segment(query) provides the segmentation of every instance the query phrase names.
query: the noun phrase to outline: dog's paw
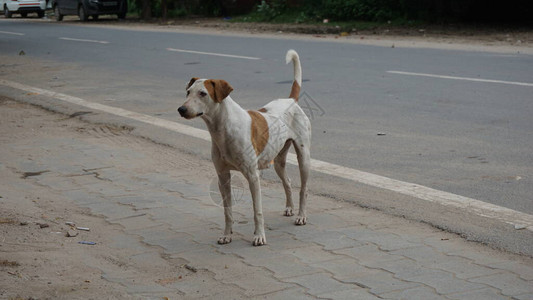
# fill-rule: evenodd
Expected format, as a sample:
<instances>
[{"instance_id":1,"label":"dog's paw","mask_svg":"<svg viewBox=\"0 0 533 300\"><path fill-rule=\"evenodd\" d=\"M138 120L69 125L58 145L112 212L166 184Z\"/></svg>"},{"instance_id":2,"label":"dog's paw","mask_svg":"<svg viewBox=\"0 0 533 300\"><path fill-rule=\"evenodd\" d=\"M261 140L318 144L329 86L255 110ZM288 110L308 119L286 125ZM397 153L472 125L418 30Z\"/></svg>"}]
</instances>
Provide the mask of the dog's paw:
<instances>
[{"instance_id":1,"label":"dog's paw","mask_svg":"<svg viewBox=\"0 0 533 300\"><path fill-rule=\"evenodd\" d=\"M218 244L227 244L231 242L232 240L231 236L229 236L223 235L225 236L221 236L218 240Z\"/></svg>"},{"instance_id":2,"label":"dog's paw","mask_svg":"<svg viewBox=\"0 0 533 300\"><path fill-rule=\"evenodd\" d=\"M295 225L306 225L307 221L307 217L303 216L298 216L295 221Z\"/></svg>"},{"instance_id":3,"label":"dog's paw","mask_svg":"<svg viewBox=\"0 0 533 300\"><path fill-rule=\"evenodd\" d=\"M253 246L261 246L266 244L266 238L264 234L262 235L255 235L253 239Z\"/></svg>"},{"instance_id":4,"label":"dog's paw","mask_svg":"<svg viewBox=\"0 0 533 300\"><path fill-rule=\"evenodd\" d=\"M283 215L286 216L288 216L289 217L294 215L293 210L291 207L287 207L285 210Z\"/></svg>"}]
</instances>

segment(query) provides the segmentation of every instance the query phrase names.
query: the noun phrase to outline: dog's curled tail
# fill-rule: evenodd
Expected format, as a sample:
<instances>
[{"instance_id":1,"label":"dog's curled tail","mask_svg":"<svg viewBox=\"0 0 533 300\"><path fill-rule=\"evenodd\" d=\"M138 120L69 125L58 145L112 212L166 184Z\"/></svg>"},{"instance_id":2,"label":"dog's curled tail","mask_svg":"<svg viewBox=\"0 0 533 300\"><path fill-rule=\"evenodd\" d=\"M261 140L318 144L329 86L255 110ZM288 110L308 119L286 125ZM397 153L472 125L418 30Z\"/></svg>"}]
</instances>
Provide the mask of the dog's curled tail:
<instances>
[{"instance_id":1,"label":"dog's curled tail","mask_svg":"<svg viewBox=\"0 0 533 300\"><path fill-rule=\"evenodd\" d=\"M299 57L296 51L291 49L287 52L286 57L286 64L288 64L292 61L294 69L294 80L289 98L290 98L294 99L297 103L299 97L300 91L302 84L302 75L301 66L300 62Z\"/></svg>"}]
</instances>

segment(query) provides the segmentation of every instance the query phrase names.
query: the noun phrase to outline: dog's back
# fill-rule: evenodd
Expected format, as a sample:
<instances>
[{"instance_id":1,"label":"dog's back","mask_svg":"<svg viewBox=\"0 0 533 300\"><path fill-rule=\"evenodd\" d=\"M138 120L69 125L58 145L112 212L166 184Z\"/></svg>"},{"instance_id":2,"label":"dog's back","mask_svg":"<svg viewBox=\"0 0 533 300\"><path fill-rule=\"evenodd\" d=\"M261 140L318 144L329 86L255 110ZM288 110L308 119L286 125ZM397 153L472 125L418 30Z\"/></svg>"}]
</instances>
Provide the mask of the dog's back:
<instances>
[{"instance_id":1,"label":"dog's back","mask_svg":"<svg viewBox=\"0 0 533 300\"><path fill-rule=\"evenodd\" d=\"M299 144L309 145L311 137L311 125L307 116L298 104L299 94L301 89L302 79L302 75L301 66L298 54L293 50L289 50L286 55L286 63L292 62L294 69L294 79L289 98L273 100L259 110L263 115L268 125L268 131L275 134L270 134L268 143L269 147L258 158L260 168L266 167L271 160L281 151L287 141L291 140Z\"/></svg>"}]
</instances>

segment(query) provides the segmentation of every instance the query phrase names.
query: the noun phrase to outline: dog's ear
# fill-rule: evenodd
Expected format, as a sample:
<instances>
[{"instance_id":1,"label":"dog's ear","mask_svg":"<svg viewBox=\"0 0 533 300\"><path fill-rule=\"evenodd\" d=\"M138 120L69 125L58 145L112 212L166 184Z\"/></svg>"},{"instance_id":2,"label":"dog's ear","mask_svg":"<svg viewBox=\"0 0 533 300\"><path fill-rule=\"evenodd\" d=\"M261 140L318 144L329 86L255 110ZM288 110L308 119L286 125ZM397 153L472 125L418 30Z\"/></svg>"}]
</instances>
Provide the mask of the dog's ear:
<instances>
[{"instance_id":1,"label":"dog's ear","mask_svg":"<svg viewBox=\"0 0 533 300\"><path fill-rule=\"evenodd\" d=\"M214 101L218 103L222 102L233 90L233 89L229 83L224 80L218 79L210 79L203 82L209 94Z\"/></svg>"},{"instance_id":2,"label":"dog's ear","mask_svg":"<svg viewBox=\"0 0 533 300\"><path fill-rule=\"evenodd\" d=\"M189 82L186 87L186 89L189 89L195 81L199 79L198 77L193 77Z\"/></svg>"}]
</instances>

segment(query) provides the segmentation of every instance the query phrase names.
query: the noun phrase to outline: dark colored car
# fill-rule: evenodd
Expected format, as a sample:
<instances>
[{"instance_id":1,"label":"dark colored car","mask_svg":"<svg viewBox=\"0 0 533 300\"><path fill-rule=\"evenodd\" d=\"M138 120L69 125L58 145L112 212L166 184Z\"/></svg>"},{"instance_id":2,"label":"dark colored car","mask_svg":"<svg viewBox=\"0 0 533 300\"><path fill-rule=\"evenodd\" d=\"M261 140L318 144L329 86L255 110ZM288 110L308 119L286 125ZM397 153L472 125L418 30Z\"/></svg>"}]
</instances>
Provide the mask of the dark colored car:
<instances>
[{"instance_id":1,"label":"dark colored car","mask_svg":"<svg viewBox=\"0 0 533 300\"><path fill-rule=\"evenodd\" d=\"M98 19L99 15L111 15L116 14L119 19L124 19L127 11L127 0L54 0L52 6L53 7L56 21L61 21L65 15L78 15L81 21L87 21L90 15L94 20Z\"/></svg>"}]
</instances>

